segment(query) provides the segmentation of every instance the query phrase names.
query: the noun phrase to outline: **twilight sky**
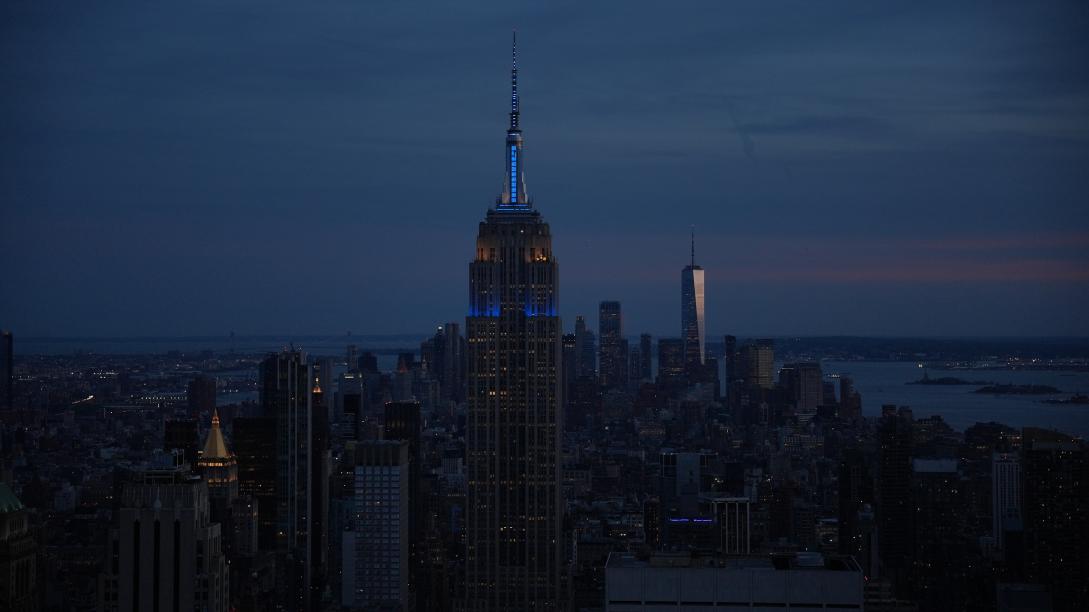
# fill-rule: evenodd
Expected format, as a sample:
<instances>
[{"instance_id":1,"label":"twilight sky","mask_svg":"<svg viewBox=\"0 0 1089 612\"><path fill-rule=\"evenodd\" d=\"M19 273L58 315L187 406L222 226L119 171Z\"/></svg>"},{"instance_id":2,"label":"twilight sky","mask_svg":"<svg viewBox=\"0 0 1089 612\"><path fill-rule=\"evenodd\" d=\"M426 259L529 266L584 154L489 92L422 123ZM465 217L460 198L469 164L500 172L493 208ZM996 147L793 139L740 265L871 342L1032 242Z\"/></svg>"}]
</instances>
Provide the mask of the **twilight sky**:
<instances>
[{"instance_id":1,"label":"twilight sky","mask_svg":"<svg viewBox=\"0 0 1089 612\"><path fill-rule=\"evenodd\" d=\"M463 320L476 227L502 186L511 27L517 27L529 194L551 224L560 265L560 304L567 328L604 298L623 301L626 334L679 335L680 270L687 262L689 225L696 224L698 262L708 270L708 325L710 334L1089 335L1089 4L1082 2L951 3L785 2L470 2L322 1L70 2L7 0L0 9L0 325L22 335L136 336L271 333L423 333L444 320Z\"/></svg>"}]
</instances>

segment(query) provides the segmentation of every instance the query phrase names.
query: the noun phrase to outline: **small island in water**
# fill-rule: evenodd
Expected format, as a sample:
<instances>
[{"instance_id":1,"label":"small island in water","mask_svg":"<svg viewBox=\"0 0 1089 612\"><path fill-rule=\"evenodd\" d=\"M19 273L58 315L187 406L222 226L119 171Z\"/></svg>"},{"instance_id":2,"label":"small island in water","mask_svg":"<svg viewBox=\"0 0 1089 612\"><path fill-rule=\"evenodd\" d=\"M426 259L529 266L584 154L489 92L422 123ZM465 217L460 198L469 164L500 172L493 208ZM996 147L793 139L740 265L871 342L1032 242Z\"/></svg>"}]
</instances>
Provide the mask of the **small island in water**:
<instances>
[{"instance_id":1,"label":"small island in water","mask_svg":"<svg viewBox=\"0 0 1089 612\"><path fill-rule=\"evenodd\" d=\"M974 393L1004 395L1044 395L1061 393L1060 389L1045 385L1026 385L1004 384L993 384L977 389Z\"/></svg>"},{"instance_id":2,"label":"small island in water","mask_svg":"<svg viewBox=\"0 0 1089 612\"><path fill-rule=\"evenodd\" d=\"M1076 405L1089 405L1089 396L1082 394L1076 394L1069 398L1057 399L1050 399L1040 400L1044 403L1051 404L1058 404L1065 405L1069 404Z\"/></svg>"},{"instance_id":3,"label":"small island in water","mask_svg":"<svg viewBox=\"0 0 1089 612\"><path fill-rule=\"evenodd\" d=\"M954 377L946 377L930 378L925 369L923 378L916 381L912 381L905 384L932 385L992 385L995 384L988 381L971 381Z\"/></svg>"}]
</instances>

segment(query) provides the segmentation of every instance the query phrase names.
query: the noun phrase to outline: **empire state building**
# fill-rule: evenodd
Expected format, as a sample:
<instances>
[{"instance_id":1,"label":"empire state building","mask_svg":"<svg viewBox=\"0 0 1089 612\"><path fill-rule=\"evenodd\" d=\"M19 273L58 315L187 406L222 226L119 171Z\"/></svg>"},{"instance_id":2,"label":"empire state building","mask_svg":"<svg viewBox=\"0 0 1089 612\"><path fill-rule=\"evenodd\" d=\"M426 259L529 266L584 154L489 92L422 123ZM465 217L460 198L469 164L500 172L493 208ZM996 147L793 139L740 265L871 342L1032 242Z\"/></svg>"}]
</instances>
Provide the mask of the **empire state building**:
<instances>
[{"instance_id":1,"label":"empire state building","mask_svg":"<svg viewBox=\"0 0 1089 612\"><path fill-rule=\"evenodd\" d=\"M561 566L562 501L559 460L562 430L559 388L562 325L557 315L558 267L553 254L549 227L526 194L517 82L516 46L513 53L511 110L504 151L506 177L501 194L479 226L475 257L470 266L469 314L466 319L468 353L467 508L466 609L478 611L555 610L558 606Z\"/></svg>"}]
</instances>

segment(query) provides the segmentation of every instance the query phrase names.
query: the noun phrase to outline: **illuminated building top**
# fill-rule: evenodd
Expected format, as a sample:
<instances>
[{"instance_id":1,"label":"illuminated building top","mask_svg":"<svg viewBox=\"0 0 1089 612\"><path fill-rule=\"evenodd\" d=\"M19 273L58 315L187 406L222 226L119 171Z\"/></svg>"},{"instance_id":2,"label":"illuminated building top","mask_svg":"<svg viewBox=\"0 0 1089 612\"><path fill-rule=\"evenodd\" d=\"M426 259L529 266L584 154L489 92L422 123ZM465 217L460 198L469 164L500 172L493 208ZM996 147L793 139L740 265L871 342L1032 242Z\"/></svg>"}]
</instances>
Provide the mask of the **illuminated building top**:
<instances>
[{"instance_id":1,"label":"illuminated building top","mask_svg":"<svg viewBox=\"0 0 1089 612\"><path fill-rule=\"evenodd\" d=\"M510 123L507 133L505 152L507 177L504 185L502 194L498 197L496 210L509 212L524 211L531 209L531 203L526 192L524 173L523 140L520 124L520 104L517 86L517 58L516 37L515 33L512 44L511 97Z\"/></svg>"}]
</instances>

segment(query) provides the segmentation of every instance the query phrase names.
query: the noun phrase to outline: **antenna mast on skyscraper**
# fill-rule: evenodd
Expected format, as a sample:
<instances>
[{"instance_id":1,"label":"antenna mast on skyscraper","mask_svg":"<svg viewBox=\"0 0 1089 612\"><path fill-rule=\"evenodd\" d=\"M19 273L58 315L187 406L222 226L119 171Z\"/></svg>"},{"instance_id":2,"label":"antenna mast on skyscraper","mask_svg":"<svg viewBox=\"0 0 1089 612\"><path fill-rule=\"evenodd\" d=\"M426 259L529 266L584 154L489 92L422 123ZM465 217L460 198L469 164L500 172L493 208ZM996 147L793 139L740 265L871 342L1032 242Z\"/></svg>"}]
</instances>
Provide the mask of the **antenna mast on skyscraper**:
<instances>
[{"instance_id":1,"label":"antenna mast on skyscraper","mask_svg":"<svg viewBox=\"0 0 1089 612\"><path fill-rule=\"evenodd\" d=\"M517 88L517 59L516 36L516 29L512 29L512 103L510 120L511 120L510 128L513 130L519 130L519 116L520 112Z\"/></svg>"},{"instance_id":2,"label":"antenna mast on skyscraper","mask_svg":"<svg viewBox=\"0 0 1089 612\"><path fill-rule=\"evenodd\" d=\"M694 261L694 224L691 227L691 264L693 267L695 266Z\"/></svg>"}]
</instances>

